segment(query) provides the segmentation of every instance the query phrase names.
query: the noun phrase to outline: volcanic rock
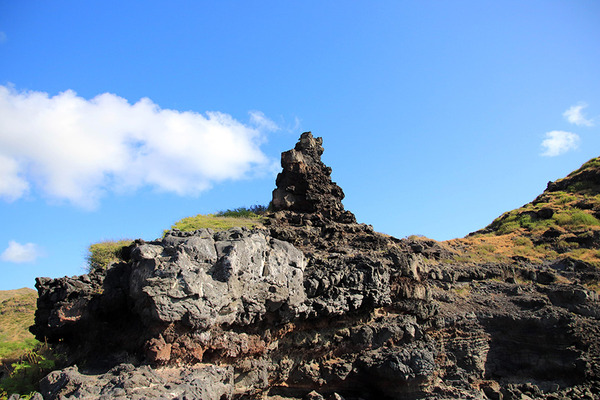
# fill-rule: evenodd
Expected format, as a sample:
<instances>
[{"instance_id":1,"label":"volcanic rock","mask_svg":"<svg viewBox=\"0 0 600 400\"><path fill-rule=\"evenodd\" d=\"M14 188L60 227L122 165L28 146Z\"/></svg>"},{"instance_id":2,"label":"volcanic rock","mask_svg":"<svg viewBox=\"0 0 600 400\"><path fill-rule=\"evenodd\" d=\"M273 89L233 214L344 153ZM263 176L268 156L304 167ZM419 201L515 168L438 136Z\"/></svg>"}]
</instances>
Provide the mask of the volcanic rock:
<instances>
[{"instance_id":1,"label":"volcanic rock","mask_svg":"<svg viewBox=\"0 0 600 400\"><path fill-rule=\"evenodd\" d=\"M276 211L287 210L302 213L319 213L328 220L350 223L355 223L356 219L352 213L344 210L342 203L344 196L343 190L331 179L332 169L324 164L320 159L324 151L322 144L322 138L314 138L311 132L304 132L294 149L282 153L281 160L282 171L277 177L276 184L277 188L273 191L272 208Z\"/></svg>"},{"instance_id":2,"label":"volcanic rock","mask_svg":"<svg viewBox=\"0 0 600 400\"><path fill-rule=\"evenodd\" d=\"M600 278L597 268L583 259L532 259L516 253L504 258L481 258L483 246L473 253L477 238L445 243L418 237L400 240L374 231L371 226L357 223L353 214L343 209L343 192L331 179L331 169L321 162L322 140L304 132L295 148L282 154L282 167L273 196L272 209L263 227L254 229L236 228L221 232L204 229L192 232L170 231L154 242L137 241L126 250L123 261L79 277L37 280L39 295L34 332L39 340L45 340L65 350L71 367L50 373L40 385L44 398L152 398L247 399L251 398L438 399L588 399L600 394L600 303L592 284ZM573 232L558 229L544 240L553 240ZM553 218L557 210L538 212L539 218ZM593 234L585 246L596 246Z\"/></svg>"}]
</instances>

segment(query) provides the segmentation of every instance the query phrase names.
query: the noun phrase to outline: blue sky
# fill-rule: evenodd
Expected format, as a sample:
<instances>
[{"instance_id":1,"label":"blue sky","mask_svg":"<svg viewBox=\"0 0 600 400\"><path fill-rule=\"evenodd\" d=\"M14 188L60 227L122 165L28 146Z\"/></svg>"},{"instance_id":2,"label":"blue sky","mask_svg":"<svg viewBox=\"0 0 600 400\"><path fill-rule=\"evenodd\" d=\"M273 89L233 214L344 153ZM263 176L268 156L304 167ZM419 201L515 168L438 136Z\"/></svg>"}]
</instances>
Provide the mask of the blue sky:
<instances>
[{"instance_id":1,"label":"blue sky","mask_svg":"<svg viewBox=\"0 0 600 400\"><path fill-rule=\"evenodd\" d=\"M550 181L560 178L600 152L600 3L596 1L354 1L172 2L140 1L0 1L0 290L34 285L34 277L83 274L87 246L101 240L138 237L151 241L181 217L270 202L281 151L292 148L303 130L324 138L324 162L333 168L333 178L346 192L345 207L378 230L401 238L416 233L440 240L461 237L486 225L503 212L530 202Z\"/></svg>"}]
</instances>

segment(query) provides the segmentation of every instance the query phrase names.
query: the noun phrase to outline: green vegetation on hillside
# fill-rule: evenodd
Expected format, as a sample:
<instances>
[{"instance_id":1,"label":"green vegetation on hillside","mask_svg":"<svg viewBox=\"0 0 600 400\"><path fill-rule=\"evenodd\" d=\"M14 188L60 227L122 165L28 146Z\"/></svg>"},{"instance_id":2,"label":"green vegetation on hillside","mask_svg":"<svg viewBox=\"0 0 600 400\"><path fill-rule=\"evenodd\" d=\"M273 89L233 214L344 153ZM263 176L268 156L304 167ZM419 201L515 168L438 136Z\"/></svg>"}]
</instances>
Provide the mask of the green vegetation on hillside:
<instances>
[{"instance_id":1,"label":"green vegetation on hillside","mask_svg":"<svg viewBox=\"0 0 600 400\"><path fill-rule=\"evenodd\" d=\"M6 399L10 395L14 393L24 394L21 398L29 398L28 394L38 389L38 381L54 368L56 357L48 345L38 342L29 331L29 327L33 324L36 307L37 293L34 289L23 288L15 290L0 291L0 368L4 374L0 382L0 400Z\"/></svg>"},{"instance_id":2,"label":"green vegetation on hillside","mask_svg":"<svg viewBox=\"0 0 600 400\"><path fill-rule=\"evenodd\" d=\"M538 197L535 201L520 208L507 212L492 222L488 228L496 234L506 234L521 229L531 232L544 231L551 227L566 227L571 228L600 226L600 221L596 216L600 208L600 195L591 196L587 195L569 194L563 191L548 192Z\"/></svg>"},{"instance_id":3,"label":"green vegetation on hillside","mask_svg":"<svg viewBox=\"0 0 600 400\"><path fill-rule=\"evenodd\" d=\"M456 239L450 243L465 249L465 257L473 261L490 261L502 259L508 261L511 257L520 256L535 261L568 257L587 262L600 268L600 253L598 249L600 242L600 158L594 158L566 177L550 184L547 190L530 203L519 208L505 213L492 222L489 226L463 239ZM495 248L492 253L484 250L491 247Z\"/></svg>"},{"instance_id":4,"label":"green vegetation on hillside","mask_svg":"<svg viewBox=\"0 0 600 400\"><path fill-rule=\"evenodd\" d=\"M28 329L33 324L36 306L37 294L36 290L26 288L16 290L0 291L0 360L9 357L17 357L26 352L33 349L38 343Z\"/></svg>"}]
</instances>

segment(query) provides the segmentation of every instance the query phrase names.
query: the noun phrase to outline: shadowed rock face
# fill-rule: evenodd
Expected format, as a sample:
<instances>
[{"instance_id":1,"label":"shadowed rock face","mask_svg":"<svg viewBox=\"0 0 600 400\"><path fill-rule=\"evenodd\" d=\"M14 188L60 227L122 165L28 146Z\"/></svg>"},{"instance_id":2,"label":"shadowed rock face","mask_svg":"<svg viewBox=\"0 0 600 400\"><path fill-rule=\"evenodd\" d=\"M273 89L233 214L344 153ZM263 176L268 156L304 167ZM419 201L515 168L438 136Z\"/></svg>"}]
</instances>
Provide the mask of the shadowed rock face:
<instances>
[{"instance_id":1,"label":"shadowed rock face","mask_svg":"<svg viewBox=\"0 0 600 400\"><path fill-rule=\"evenodd\" d=\"M321 162L322 140L304 132L295 148L282 154L282 167L273 196L273 210L263 228L251 230L239 228L223 231L168 232L165 237L152 242L136 241L125 254L125 261L80 277L55 279L37 278L39 297L34 332L39 339L57 343L68 351L70 363L80 366L54 372L41 383L44 398L80 397L101 398L196 398L219 399L268 397L276 398L449 399L593 398L600 390L600 308L597 294L582 285L600 277L595 267L580 262L577 268L565 268L562 262L461 263L454 259L454 250L446 244L424 239L397 239L373 231L370 225L360 224L342 207L343 192L330 178L331 170Z\"/></svg>"}]
</instances>

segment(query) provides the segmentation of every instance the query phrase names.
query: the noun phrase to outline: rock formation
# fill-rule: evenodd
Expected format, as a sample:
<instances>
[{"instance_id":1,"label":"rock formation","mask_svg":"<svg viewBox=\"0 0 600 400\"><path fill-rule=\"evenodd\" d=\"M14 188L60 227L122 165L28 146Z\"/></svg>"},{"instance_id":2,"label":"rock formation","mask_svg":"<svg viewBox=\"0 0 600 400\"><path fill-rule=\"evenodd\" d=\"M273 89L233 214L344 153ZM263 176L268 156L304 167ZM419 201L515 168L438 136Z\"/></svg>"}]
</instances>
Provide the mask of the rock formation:
<instances>
[{"instance_id":1,"label":"rock formation","mask_svg":"<svg viewBox=\"0 0 600 400\"><path fill-rule=\"evenodd\" d=\"M273 191L272 208L277 211L282 210L287 210L299 213L319 213L328 219L342 222L355 223L356 219L352 213L345 211L342 202L344 195L343 190L335 183L331 181L331 168L326 166L321 160L321 156L324 150L322 146L322 138L314 138L310 132L304 132L294 149L282 153L281 162L283 170L277 177L276 184L277 188Z\"/></svg>"},{"instance_id":2,"label":"rock formation","mask_svg":"<svg viewBox=\"0 0 600 400\"><path fill-rule=\"evenodd\" d=\"M206 229L190 232L171 231L154 242L137 241L125 251L124 261L80 277L55 279L37 278L38 309L32 330L38 338L62 346L72 367L50 373L40 385L43 398L172 398L230 399L237 398L388 399L592 399L600 393L600 306L597 293L587 285L600 279L599 271L590 263L562 259L534 261L521 257L492 261L460 260L461 251L475 242L441 243L423 238L398 239L375 232L371 226L357 223L354 215L342 207L343 191L331 179L331 169L321 162L322 140L304 132L295 148L282 154L282 168L273 193L272 210L264 226L253 230L237 228L219 233Z\"/></svg>"}]
</instances>

